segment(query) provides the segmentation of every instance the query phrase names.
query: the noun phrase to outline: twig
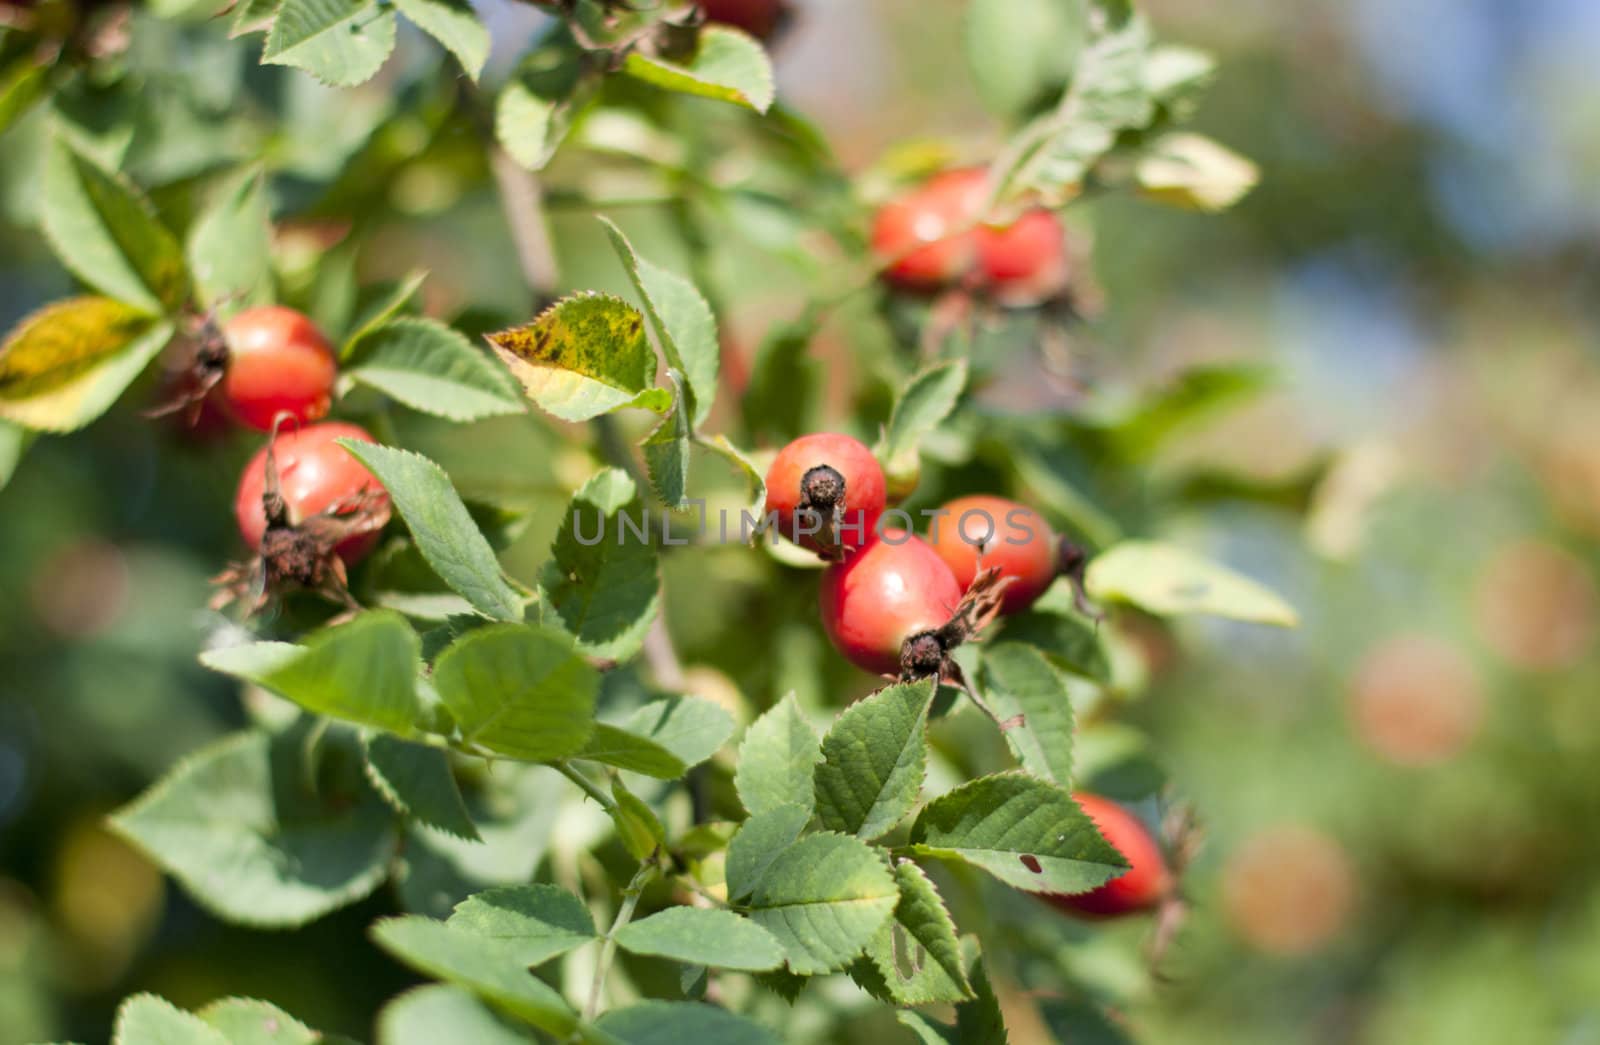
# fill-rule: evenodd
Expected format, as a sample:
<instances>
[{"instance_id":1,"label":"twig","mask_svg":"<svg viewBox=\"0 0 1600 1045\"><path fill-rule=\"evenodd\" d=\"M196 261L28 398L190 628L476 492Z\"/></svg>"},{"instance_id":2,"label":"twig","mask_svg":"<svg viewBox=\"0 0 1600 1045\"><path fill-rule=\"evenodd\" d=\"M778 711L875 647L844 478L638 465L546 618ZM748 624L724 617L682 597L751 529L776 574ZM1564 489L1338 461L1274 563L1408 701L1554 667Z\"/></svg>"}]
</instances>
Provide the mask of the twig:
<instances>
[{"instance_id":1,"label":"twig","mask_svg":"<svg viewBox=\"0 0 1600 1045\"><path fill-rule=\"evenodd\" d=\"M559 285L559 273L544 213L542 191L536 178L520 166L503 148L496 145L489 148L490 165L523 275L531 290L542 299L554 295Z\"/></svg>"},{"instance_id":2,"label":"twig","mask_svg":"<svg viewBox=\"0 0 1600 1045\"><path fill-rule=\"evenodd\" d=\"M609 813L616 813L616 803L606 792L585 775L574 768L565 760L558 760L549 764L563 775L573 782L589 796L602 806Z\"/></svg>"},{"instance_id":3,"label":"twig","mask_svg":"<svg viewBox=\"0 0 1600 1045\"><path fill-rule=\"evenodd\" d=\"M631 920L645 886L657 870L656 856L653 854L644 861L623 891L621 904L616 917L602 944L602 949L597 962L589 999L584 1012L585 1021L591 1021L598 1015L602 1000L607 976L615 954L616 946L615 936Z\"/></svg>"}]
</instances>

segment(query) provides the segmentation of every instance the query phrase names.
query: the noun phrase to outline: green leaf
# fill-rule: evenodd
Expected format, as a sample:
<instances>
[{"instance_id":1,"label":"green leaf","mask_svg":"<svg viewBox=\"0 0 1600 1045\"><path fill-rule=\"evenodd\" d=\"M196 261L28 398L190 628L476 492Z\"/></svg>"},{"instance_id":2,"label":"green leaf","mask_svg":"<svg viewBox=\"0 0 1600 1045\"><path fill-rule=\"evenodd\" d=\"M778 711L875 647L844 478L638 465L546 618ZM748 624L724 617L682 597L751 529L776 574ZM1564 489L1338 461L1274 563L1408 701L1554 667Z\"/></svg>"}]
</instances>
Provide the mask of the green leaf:
<instances>
[{"instance_id":1,"label":"green leaf","mask_svg":"<svg viewBox=\"0 0 1600 1045\"><path fill-rule=\"evenodd\" d=\"M1023 117L1049 101L1065 87L1088 34L1088 0L974 0L968 7L965 40L968 63L981 99L994 111L1004 117Z\"/></svg>"},{"instance_id":2,"label":"green leaf","mask_svg":"<svg viewBox=\"0 0 1600 1045\"><path fill-rule=\"evenodd\" d=\"M801 803L809 815L814 806L816 765L822 761L820 741L806 719L794 694L790 693L751 724L740 747L734 785L745 808L753 815L790 803Z\"/></svg>"},{"instance_id":3,"label":"green leaf","mask_svg":"<svg viewBox=\"0 0 1600 1045\"><path fill-rule=\"evenodd\" d=\"M32 440L32 434L25 428L0 419L0 489L4 489L12 477L22 457Z\"/></svg>"},{"instance_id":4,"label":"green leaf","mask_svg":"<svg viewBox=\"0 0 1600 1045\"><path fill-rule=\"evenodd\" d=\"M520 620L523 616L523 599L505 580L497 558L441 467L423 456L404 450L342 438L338 442L377 476L409 529L423 557L445 583L487 617L503 620Z\"/></svg>"},{"instance_id":5,"label":"green leaf","mask_svg":"<svg viewBox=\"0 0 1600 1045\"><path fill-rule=\"evenodd\" d=\"M595 1028L627 1045L779 1045L781 1038L770 1030L746 1018L711 1005L697 1002L674 1002L653 1000L606 1012L596 1021Z\"/></svg>"},{"instance_id":6,"label":"green leaf","mask_svg":"<svg viewBox=\"0 0 1600 1045\"><path fill-rule=\"evenodd\" d=\"M282 0L263 51L262 63L294 66L333 86L353 86L368 80L377 73L396 45L396 21L393 11L372 0Z\"/></svg>"},{"instance_id":7,"label":"green leaf","mask_svg":"<svg viewBox=\"0 0 1600 1045\"><path fill-rule=\"evenodd\" d=\"M189 233L186 253L200 304L210 307L226 304L230 309L268 303L272 300L271 241L270 213L260 170L250 169L226 183L198 216Z\"/></svg>"},{"instance_id":8,"label":"green leaf","mask_svg":"<svg viewBox=\"0 0 1600 1045\"><path fill-rule=\"evenodd\" d=\"M47 92L50 63L37 60L33 54L23 54L14 60L0 72L0 135L31 109Z\"/></svg>"},{"instance_id":9,"label":"green leaf","mask_svg":"<svg viewBox=\"0 0 1600 1045\"><path fill-rule=\"evenodd\" d=\"M673 403L671 390L655 387L656 358L647 341L642 315L619 298L598 294L585 294L559 300L528 325L486 335L536 405L564 421L585 421L627 406L642 407L663 415Z\"/></svg>"},{"instance_id":10,"label":"green leaf","mask_svg":"<svg viewBox=\"0 0 1600 1045\"><path fill-rule=\"evenodd\" d=\"M631 922L615 933L616 944L632 953L666 958L691 964L746 971L763 971L776 968L784 962L784 951L769 931L730 911L679 906L669 908L643 919Z\"/></svg>"},{"instance_id":11,"label":"green leaf","mask_svg":"<svg viewBox=\"0 0 1600 1045\"><path fill-rule=\"evenodd\" d=\"M750 895L777 856L798 841L811 816L811 808L792 803L773 806L749 817L729 842L726 860L726 878L730 900L741 901Z\"/></svg>"},{"instance_id":12,"label":"green leaf","mask_svg":"<svg viewBox=\"0 0 1600 1045\"><path fill-rule=\"evenodd\" d=\"M447 922L452 928L494 941L513 955L522 966L536 966L567 952L597 937L590 912L578 897L554 885L534 884L487 890L476 894L457 905Z\"/></svg>"},{"instance_id":13,"label":"green leaf","mask_svg":"<svg viewBox=\"0 0 1600 1045\"><path fill-rule=\"evenodd\" d=\"M398 811L418 821L460 838L478 841L481 837L467 810L450 764L448 753L441 749L403 741L387 734L379 734L367 739L366 750L368 777L383 797Z\"/></svg>"},{"instance_id":14,"label":"green leaf","mask_svg":"<svg viewBox=\"0 0 1600 1045\"><path fill-rule=\"evenodd\" d=\"M619 838L627 851L636 859L642 861L652 857L665 842L665 829L652 809L625 786L619 777L612 777L611 788L615 805L611 813Z\"/></svg>"},{"instance_id":15,"label":"green leaf","mask_svg":"<svg viewBox=\"0 0 1600 1045\"><path fill-rule=\"evenodd\" d=\"M593 92L597 78L585 76L586 58L568 32L558 31L524 57L512 77L495 98L495 136L515 162L530 170L539 171L548 163L567 134L575 116Z\"/></svg>"},{"instance_id":16,"label":"green leaf","mask_svg":"<svg viewBox=\"0 0 1600 1045\"><path fill-rule=\"evenodd\" d=\"M221 1032L231 1045L317 1045L328 1040L283 1010L267 1002L251 998L230 997L214 1001L198 1011L197 1015L213 1028Z\"/></svg>"},{"instance_id":17,"label":"green leaf","mask_svg":"<svg viewBox=\"0 0 1600 1045\"><path fill-rule=\"evenodd\" d=\"M489 31L476 15L471 5L463 0L394 0L394 5L399 12L435 39L455 56L470 79L476 82L488 56L491 42Z\"/></svg>"},{"instance_id":18,"label":"green leaf","mask_svg":"<svg viewBox=\"0 0 1600 1045\"><path fill-rule=\"evenodd\" d=\"M622 65L625 73L662 89L734 103L765 114L776 95L770 61L761 45L743 33L722 26L710 25L701 30L697 51L691 59L680 64L632 51Z\"/></svg>"},{"instance_id":19,"label":"green leaf","mask_svg":"<svg viewBox=\"0 0 1600 1045\"><path fill-rule=\"evenodd\" d=\"M674 754L652 740L604 723L598 723L585 748L572 757L598 762L661 779L678 779L687 772L688 766Z\"/></svg>"},{"instance_id":20,"label":"green leaf","mask_svg":"<svg viewBox=\"0 0 1600 1045\"><path fill-rule=\"evenodd\" d=\"M112 1038L113 1045L228 1045L229 1039L199 1017L179 1009L160 997L146 993L131 995L119 1006Z\"/></svg>"},{"instance_id":21,"label":"green leaf","mask_svg":"<svg viewBox=\"0 0 1600 1045\"><path fill-rule=\"evenodd\" d=\"M182 251L172 234L160 223L152 206L131 182L96 165L57 132L47 148L40 197L41 228L62 263L87 284L132 307L155 314L177 310L188 294L188 276Z\"/></svg>"},{"instance_id":22,"label":"green leaf","mask_svg":"<svg viewBox=\"0 0 1600 1045\"><path fill-rule=\"evenodd\" d=\"M1278 596L1256 582L1182 548L1155 541L1123 541L1091 560L1085 580L1088 593L1096 599L1131 603L1155 615L1209 614L1238 620L1288 627L1298 626L1298 613Z\"/></svg>"},{"instance_id":23,"label":"green leaf","mask_svg":"<svg viewBox=\"0 0 1600 1045\"><path fill-rule=\"evenodd\" d=\"M344 372L354 380L379 390L411 408L459 422L525 412L526 408L518 387L508 374L491 362L462 335L435 320L421 317L402 317L366 332L356 345Z\"/></svg>"},{"instance_id":24,"label":"green leaf","mask_svg":"<svg viewBox=\"0 0 1600 1045\"><path fill-rule=\"evenodd\" d=\"M229 38L235 38L255 32L268 32L282 0L240 0L231 11Z\"/></svg>"},{"instance_id":25,"label":"green leaf","mask_svg":"<svg viewBox=\"0 0 1600 1045\"><path fill-rule=\"evenodd\" d=\"M319 794L308 793L303 736L293 733L275 739L254 731L231 736L179 762L158 784L110 818L112 827L181 881L202 905L224 919L251 926L286 927L303 924L369 894L383 880L397 843L393 814L357 773L341 788L324 786Z\"/></svg>"},{"instance_id":26,"label":"green leaf","mask_svg":"<svg viewBox=\"0 0 1600 1045\"><path fill-rule=\"evenodd\" d=\"M1019 771L978 778L932 801L920 813L910 832L913 854L962 861L986 871L1007 884L1025 891L1073 893L1088 891L1124 872L1128 865L1121 855L1101 837L1093 823L1064 789L1052 783Z\"/></svg>"},{"instance_id":27,"label":"green leaf","mask_svg":"<svg viewBox=\"0 0 1600 1045\"><path fill-rule=\"evenodd\" d=\"M720 345L715 318L709 305L692 282L639 256L620 229L608 219L601 218L612 243L644 307L644 314L670 366L683 374L687 384L687 397L692 407L690 428L697 428L704 423L714 403L720 364Z\"/></svg>"},{"instance_id":28,"label":"green leaf","mask_svg":"<svg viewBox=\"0 0 1600 1045\"><path fill-rule=\"evenodd\" d=\"M831 833L810 834L779 854L758 881L750 899L750 918L776 936L786 952L789 969L804 976L841 970L859 955L893 913L899 895L894 879L879 852L857 838Z\"/></svg>"},{"instance_id":29,"label":"green leaf","mask_svg":"<svg viewBox=\"0 0 1600 1045\"><path fill-rule=\"evenodd\" d=\"M381 919L371 928L371 935L380 946L415 970L472 991L484 999L551 1034L561 1036L571 1033L577 1025L577 1017L555 990L533 976L520 961L512 945L501 943L434 919L415 915Z\"/></svg>"},{"instance_id":30,"label":"green leaf","mask_svg":"<svg viewBox=\"0 0 1600 1045\"><path fill-rule=\"evenodd\" d=\"M761 517L766 494L765 478L763 473L746 454L731 443L725 435L719 434L708 440L701 440L700 445L716 453L732 464L738 472L744 476L749 490L749 510L756 519Z\"/></svg>"},{"instance_id":31,"label":"green leaf","mask_svg":"<svg viewBox=\"0 0 1600 1045\"><path fill-rule=\"evenodd\" d=\"M881 1000L898 1005L917 1005L959 1002L973 997L954 923L932 881L915 863L901 860L893 870L901 894L891 922L886 923L850 972L864 988Z\"/></svg>"},{"instance_id":32,"label":"green leaf","mask_svg":"<svg viewBox=\"0 0 1600 1045\"><path fill-rule=\"evenodd\" d=\"M1025 769L1065 787L1072 786L1074 716L1066 685L1054 667L1036 649L1013 641L984 646L976 683L999 720L1008 745Z\"/></svg>"},{"instance_id":33,"label":"green leaf","mask_svg":"<svg viewBox=\"0 0 1600 1045\"><path fill-rule=\"evenodd\" d=\"M869 841L886 833L913 809L925 774L926 760L925 723L935 684L931 679L917 682L892 685L852 705L841 714L821 744L823 762L815 768L816 811L824 828L855 834Z\"/></svg>"},{"instance_id":34,"label":"green leaf","mask_svg":"<svg viewBox=\"0 0 1600 1045\"><path fill-rule=\"evenodd\" d=\"M1004 641L1032 644L1057 664L1078 675L1104 683L1110 679L1110 663L1096 624L1077 610L1074 603L1075 595L1071 582L1063 577L1053 583L1028 611L1006 618L1002 627L990 641L991 645Z\"/></svg>"},{"instance_id":35,"label":"green leaf","mask_svg":"<svg viewBox=\"0 0 1600 1045\"><path fill-rule=\"evenodd\" d=\"M1135 169L1135 181L1144 195L1161 202L1189 209L1215 213L1233 206L1252 190L1259 181L1259 170L1251 161L1202 135L1171 132L1142 147Z\"/></svg>"},{"instance_id":36,"label":"green leaf","mask_svg":"<svg viewBox=\"0 0 1600 1045\"><path fill-rule=\"evenodd\" d=\"M313 712L403 734L413 732L420 714L414 681L420 668L420 641L401 615L387 611L364 612L347 623L314 633L304 645L264 641L217 649L201 654L201 663L214 670L263 686Z\"/></svg>"},{"instance_id":37,"label":"green leaf","mask_svg":"<svg viewBox=\"0 0 1600 1045\"><path fill-rule=\"evenodd\" d=\"M79 429L105 412L163 348L171 336L172 327L117 301L102 297L77 297L52 304L23 318L0 347L0 418L29 429L60 432Z\"/></svg>"},{"instance_id":38,"label":"green leaf","mask_svg":"<svg viewBox=\"0 0 1600 1045\"><path fill-rule=\"evenodd\" d=\"M969 970L969 976L975 995L971 1000L956 1006L956 1040L966 1045L1007 1045L1008 1039L1000 1006L989 979L984 962L980 956L974 959Z\"/></svg>"},{"instance_id":39,"label":"green leaf","mask_svg":"<svg viewBox=\"0 0 1600 1045\"><path fill-rule=\"evenodd\" d=\"M600 674L583 659L565 636L526 625L506 624L476 629L454 643L436 660L433 682L461 731L465 742L505 755L531 761L549 761L579 752L593 731L593 715Z\"/></svg>"},{"instance_id":40,"label":"green leaf","mask_svg":"<svg viewBox=\"0 0 1600 1045\"><path fill-rule=\"evenodd\" d=\"M918 453L922 439L936 428L953 410L966 383L968 371L964 359L929 367L913 378L894 405L890 419L877 448L877 455L889 473L916 473L919 464Z\"/></svg>"},{"instance_id":41,"label":"green leaf","mask_svg":"<svg viewBox=\"0 0 1600 1045\"><path fill-rule=\"evenodd\" d=\"M896 1020L913 1033L920 1045L961 1045L960 1039L956 1038L954 1028L934 1020L918 1012L907 1010L896 1011Z\"/></svg>"},{"instance_id":42,"label":"green leaf","mask_svg":"<svg viewBox=\"0 0 1600 1045\"><path fill-rule=\"evenodd\" d=\"M450 1041L470 1042L474 1045L534 1045L533 1036L480 1001L471 992L446 984L432 984L410 990L392 1000L379 1011L377 1025L378 1045L437 1045Z\"/></svg>"},{"instance_id":43,"label":"green leaf","mask_svg":"<svg viewBox=\"0 0 1600 1045\"><path fill-rule=\"evenodd\" d=\"M641 444L651 486L667 508L676 510L684 507L687 493L691 446L691 434L686 404L683 399L681 381L676 371L669 371L669 376L677 390L674 407Z\"/></svg>"},{"instance_id":44,"label":"green leaf","mask_svg":"<svg viewBox=\"0 0 1600 1045\"><path fill-rule=\"evenodd\" d=\"M362 300L338 353L341 361L350 359L363 339L396 318L409 304L427 278L427 271L415 270L402 279L391 283L381 283L362 288Z\"/></svg>"},{"instance_id":45,"label":"green leaf","mask_svg":"<svg viewBox=\"0 0 1600 1045\"><path fill-rule=\"evenodd\" d=\"M712 701L688 696L672 696L647 703L634 711L621 725L630 733L647 738L670 752L687 766L694 766L710 758L731 736L735 728L734 720L726 710Z\"/></svg>"},{"instance_id":46,"label":"green leaf","mask_svg":"<svg viewBox=\"0 0 1600 1045\"><path fill-rule=\"evenodd\" d=\"M1025 126L997 163L1002 199L1031 194L1056 207L1078 195L1087 171L1111 148L1122 130L1146 126L1155 114L1154 102L1144 79L1144 66L1149 44L1149 29L1141 17L1135 16L1094 36L1079 57L1070 85L1058 106Z\"/></svg>"},{"instance_id":47,"label":"green leaf","mask_svg":"<svg viewBox=\"0 0 1600 1045\"><path fill-rule=\"evenodd\" d=\"M552 557L540 572L539 583L546 618L572 634L582 650L593 656L622 661L638 652L661 603L657 553L647 540L650 520L632 480L619 469L608 469L591 478L572 499L552 547Z\"/></svg>"}]
</instances>

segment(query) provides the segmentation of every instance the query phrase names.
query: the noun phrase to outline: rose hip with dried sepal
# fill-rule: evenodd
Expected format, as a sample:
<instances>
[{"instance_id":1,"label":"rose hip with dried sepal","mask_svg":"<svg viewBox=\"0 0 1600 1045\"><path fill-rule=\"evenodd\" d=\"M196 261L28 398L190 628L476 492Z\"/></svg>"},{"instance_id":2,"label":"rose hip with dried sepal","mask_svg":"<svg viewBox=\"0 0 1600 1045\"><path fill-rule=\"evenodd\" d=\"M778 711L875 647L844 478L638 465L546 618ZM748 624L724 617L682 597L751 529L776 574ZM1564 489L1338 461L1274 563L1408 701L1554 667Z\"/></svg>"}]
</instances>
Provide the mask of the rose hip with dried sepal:
<instances>
[{"instance_id":1,"label":"rose hip with dried sepal","mask_svg":"<svg viewBox=\"0 0 1600 1045\"><path fill-rule=\"evenodd\" d=\"M815 433L795 439L781 450L767 471L765 513L776 516L779 535L834 561L869 542L885 507L886 491L883 471L872 451L858 440L843 434Z\"/></svg>"}]
</instances>

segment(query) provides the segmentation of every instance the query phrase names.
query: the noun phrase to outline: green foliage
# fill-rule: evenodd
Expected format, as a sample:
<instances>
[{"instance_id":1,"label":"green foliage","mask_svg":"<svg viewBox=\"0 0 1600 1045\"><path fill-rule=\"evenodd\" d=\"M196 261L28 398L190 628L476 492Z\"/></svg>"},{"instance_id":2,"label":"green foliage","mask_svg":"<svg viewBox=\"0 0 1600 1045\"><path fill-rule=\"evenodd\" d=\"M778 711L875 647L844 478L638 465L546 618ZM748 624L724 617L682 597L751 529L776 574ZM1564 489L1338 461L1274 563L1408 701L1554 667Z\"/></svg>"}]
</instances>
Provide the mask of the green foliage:
<instances>
[{"instance_id":1,"label":"green foliage","mask_svg":"<svg viewBox=\"0 0 1600 1045\"><path fill-rule=\"evenodd\" d=\"M526 407L514 383L504 371L490 363L465 337L438 322L422 318L399 318L364 331L349 356L345 372L351 379L380 390L404 405L461 423L525 411Z\"/></svg>"},{"instance_id":2,"label":"green foliage","mask_svg":"<svg viewBox=\"0 0 1600 1045\"><path fill-rule=\"evenodd\" d=\"M734 103L765 114L773 103L775 89L769 60L760 45L742 33L713 25L702 32L695 52L682 64L646 55L636 51L628 55L623 68L628 75L662 89Z\"/></svg>"},{"instance_id":3,"label":"green foliage","mask_svg":"<svg viewBox=\"0 0 1600 1045\"><path fill-rule=\"evenodd\" d=\"M629 405L664 414L672 404L671 392L654 386L655 364L640 313L620 299L600 294L587 294L558 301L529 324L489 335L489 339L536 405L565 421L586 421Z\"/></svg>"},{"instance_id":4,"label":"green foliage","mask_svg":"<svg viewBox=\"0 0 1600 1045\"><path fill-rule=\"evenodd\" d=\"M478 893L457 905L446 924L476 936L491 940L508 949L522 966L537 966L596 938L593 921L588 909L576 896L554 886L537 884L496 889Z\"/></svg>"},{"instance_id":5,"label":"green foliage","mask_svg":"<svg viewBox=\"0 0 1600 1045\"><path fill-rule=\"evenodd\" d=\"M767 866L756 882L749 901L750 917L780 941L790 970L803 976L842 970L864 949L891 915L898 900L898 888L881 854L856 838L833 833L812 834L780 852Z\"/></svg>"},{"instance_id":6,"label":"green foliage","mask_svg":"<svg viewBox=\"0 0 1600 1045\"><path fill-rule=\"evenodd\" d=\"M369 779L382 796L399 812L421 823L464 839L481 842L481 836L470 818L451 768L448 754L441 749L404 741L387 734L377 734L366 741L366 766Z\"/></svg>"},{"instance_id":7,"label":"green foliage","mask_svg":"<svg viewBox=\"0 0 1600 1045\"><path fill-rule=\"evenodd\" d=\"M753 922L728 911L687 907L673 907L626 925L613 935L619 946L636 954L651 955L689 963L746 971L763 971L776 968L784 961L784 953L773 935Z\"/></svg>"},{"instance_id":8,"label":"green foliage","mask_svg":"<svg viewBox=\"0 0 1600 1045\"><path fill-rule=\"evenodd\" d=\"M869 840L881 836L898 824L913 808L924 778L926 757L925 720L935 686L931 679L919 682L890 686L846 710L821 742L823 760L815 769L816 810L823 828L854 834Z\"/></svg>"},{"instance_id":9,"label":"green foliage","mask_svg":"<svg viewBox=\"0 0 1600 1045\"><path fill-rule=\"evenodd\" d=\"M447 648L434 664L433 685L453 717L465 746L532 761L545 761L579 753L593 731L593 713L600 677L562 634L522 624L504 624L473 630Z\"/></svg>"},{"instance_id":10,"label":"green foliage","mask_svg":"<svg viewBox=\"0 0 1600 1045\"><path fill-rule=\"evenodd\" d=\"M1281 598L1255 582L1178 546L1158 542L1129 541L1115 546L1093 560L1085 580L1090 594L1098 599L1128 602L1157 615L1207 614L1291 628L1298 623L1298 615Z\"/></svg>"},{"instance_id":11,"label":"green foliage","mask_svg":"<svg viewBox=\"0 0 1600 1045\"><path fill-rule=\"evenodd\" d=\"M788 804L800 804L809 815L815 804L813 780L823 757L819 740L804 716L794 695L791 693L750 726L741 745L735 783L740 798L747 811L754 816Z\"/></svg>"},{"instance_id":12,"label":"green foliage","mask_svg":"<svg viewBox=\"0 0 1600 1045\"><path fill-rule=\"evenodd\" d=\"M1023 643L1003 642L985 648L976 684L999 721L1008 744L1023 768L1065 787L1071 786L1074 723L1072 707L1064 680L1040 652Z\"/></svg>"}]
</instances>

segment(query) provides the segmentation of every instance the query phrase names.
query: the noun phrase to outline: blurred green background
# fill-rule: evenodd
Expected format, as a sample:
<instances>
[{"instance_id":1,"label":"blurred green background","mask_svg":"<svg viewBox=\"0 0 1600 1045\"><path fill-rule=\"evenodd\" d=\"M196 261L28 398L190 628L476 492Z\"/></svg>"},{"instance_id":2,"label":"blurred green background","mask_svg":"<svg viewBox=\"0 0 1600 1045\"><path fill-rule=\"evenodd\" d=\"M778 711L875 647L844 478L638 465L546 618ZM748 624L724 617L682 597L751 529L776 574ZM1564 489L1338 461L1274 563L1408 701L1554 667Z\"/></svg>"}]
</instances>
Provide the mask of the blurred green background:
<instances>
[{"instance_id":1,"label":"blurred green background","mask_svg":"<svg viewBox=\"0 0 1600 1045\"><path fill-rule=\"evenodd\" d=\"M1305 617L1293 634L1235 624L1125 622L1115 634L1136 675L1150 677L1092 710L1094 784L1155 814L1192 801L1204 840L1184 879L1191 917L1153 974L1142 954L1150 923L1074 924L990 882L947 885L959 924L978 930L995 962L1015 1041L1580 1043L1600 1040L1600 339L1600 6L1589 0L1148 0L1160 36L1215 51L1222 69L1196 124L1262 166L1262 185L1231 213L1209 218L1124 199L1075 203L1068 220L1091 239L1104 312L1073 332L1068 369L1075 388L1157 390L1194 365L1265 364L1268 387L1232 409L1193 413L1150 450L1102 467L1068 397L1029 377L1025 332L999 331L982 403L1002 428L1017 413L1068 448L1030 469L982 447L932 461L916 503L996 482L1063 521L1048 475L1087 489L1115 532L1162 535L1207 552L1282 591ZM247 720L233 687L194 662L223 619L204 611L207 577L238 551L229 507L248 441L194 443L123 408L84 432L32 446L0 496L0 1040L106 1039L117 999L146 988L190 1006L227 993L264 996L316 1026L366 1038L374 1008L413 980L364 941L365 925L407 899L390 890L294 934L223 927L100 823L190 750ZM482 326L531 314L491 191L452 138L428 125L427 77L398 77L334 96L294 73L256 70L254 50L202 24L177 27L136 20L133 69L160 99L127 147L126 167L177 214L205 173L264 152L284 175L279 204L300 216L278 247L288 293L336 312L340 277L365 284L428 267L427 308L446 316L472 305ZM1003 141L964 73L958 0L796 0L797 21L776 49L782 98L825 130L846 173L861 171L912 136L982 161ZM810 578L743 549L691 550L667 562L668 619L685 657L755 710L791 688L822 711L871 685L831 656L814 624ZM615 211L653 257L687 259L689 227L723 247L697 274L721 309L732 372L775 322L792 319L826 261L799 262L771 208L723 206L686 223L679 207L640 205ZM469 497L535 513L506 560L524 578L541 562L566 493L594 466L571 436L531 417L455 430L401 416L395 434L443 462ZM36 117L0 137L0 318L5 326L71 287L31 229ZM662 187L573 148L547 180L566 284L621 287L586 198ZM883 324L845 315L812 343L824 389L807 416L836 424L850 395L881 412L883 393L856 371L892 378ZM952 770L999 764L992 741L951 720L936 738ZM903 1035L895 1026L834 1024L804 1006L788 1024L797 1042ZM269 135L237 115L225 140L194 131L244 94L291 120ZM483 6L508 61L541 16L497 0ZM548 823L518 812L512 864L538 864ZM340 275L339 221L354 214L370 244ZM112 123L114 101L86 90L75 103ZM411 39L397 65L427 66L431 46ZM411 93L399 118L385 108L398 82ZM162 64L202 75L165 85ZM559 787L530 776L531 804ZM733 389L717 415L736 425Z\"/></svg>"}]
</instances>

